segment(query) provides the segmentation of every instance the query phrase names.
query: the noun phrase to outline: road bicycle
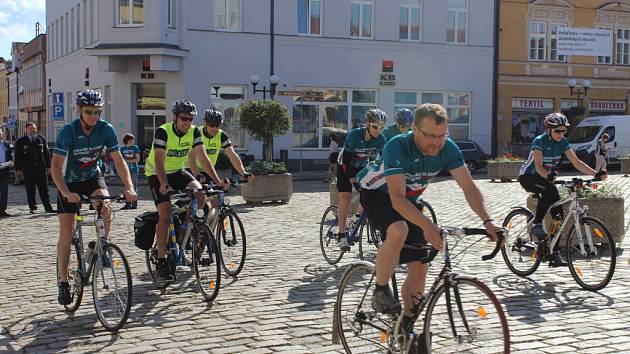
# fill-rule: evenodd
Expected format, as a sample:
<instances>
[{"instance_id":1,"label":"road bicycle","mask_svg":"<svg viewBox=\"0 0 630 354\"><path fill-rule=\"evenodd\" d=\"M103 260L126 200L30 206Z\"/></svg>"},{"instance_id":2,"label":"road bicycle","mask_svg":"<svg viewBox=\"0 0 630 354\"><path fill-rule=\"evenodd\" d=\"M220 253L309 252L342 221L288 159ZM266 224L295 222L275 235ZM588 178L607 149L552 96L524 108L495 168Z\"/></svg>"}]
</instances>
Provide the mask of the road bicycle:
<instances>
[{"instance_id":1,"label":"road bicycle","mask_svg":"<svg viewBox=\"0 0 630 354\"><path fill-rule=\"evenodd\" d=\"M546 261L559 245L565 227L570 226L564 249L559 249L565 252L571 275L581 288L594 292L603 289L611 280L615 270L616 262L616 247L613 238L604 223L598 219L588 215L588 206L579 204L577 190L589 186L596 180L583 180L579 178L574 178L570 181L557 181L553 183L568 188L570 193L559 201L551 205L550 209L569 203L568 216L559 221L553 221L549 231L543 222L543 227L550 236L545 241L541 242L531 234L534 213L526 208L522 207L513 207L504 220L502 226L510 231L510 236L502 250L503 259L510 270L515 274L524 277L531 275L536 271L542 261ZM535 198L541 198L536 194L531 194ZM573 224L568 223L573 218Z\"/></svg>"},{"instance_id":2,"label":"road bicycle","mask_svg":"<svg viewBox=\"0 0 630 354\"><path fill-rule=\"evenodd\" d=\"M350 265L341 278L334 311L333 341L340 339L347 353L385 352L394 353L510 353L510 334L506 318L501 304L489 287L476 278L457 274L452 269L451 260L488 236L485 229L442 227L443 246L441 251L444 263L443 267L429 290L423 296L414 296L413 317L413 329L402 329L402 313L392 316L376 312L371 305L371 298L376 285L375 265L365 261L356 262ZM448 236L455 237L458 241L467 235L484 235L484 237L469 245L455 255L451 256L448 243ZM421 262L429 263L438 252L427 244L405 244L404 248L429 252L429 256ZM481 256L484 261L492 259L499 251L504 235L500 235L493 251L489 255ZM399 298L395 272L391 279L394 297ZM425 315L423 320L417 321L424 310Z\"/></svg>"},{"instance_id":3,"label":"road bicycle","mask_svg":"<svg viewBox=\"0 0 630 354\"><path fill-rule=\"evenodd\" d=\"M116 196L100 196L82 197L82 202L96 203L94 219L87 222L78 207L75 218L76 224L71 243L74 250L70 255L67 278L70 285L71 303L64 306L66 310L73 313L79 308L82 300L84 287L91 285L95 310L98 318L102 325L109 331L118 331L126 322L130 312L132 300L132 278L128 262L120 248L105 237L105 221L102 215L103 206L110 201L122 202L126 199L122 195ZM95 227L96 235L96 240L89 243L88 252L84 253L83 227ZM110 218L114 219L114 210L109 208Z\"/></svg>"},{"instance_id":4,"label":"road bicycle","mask_svg":"<svg viewBox=\"0 0 630 354\"><path fill-rule=\"evenodd\" d=\"M167 264L172 280L161 279L158 274L157 269L158 254L157 249L157 237L153 242L153 246L145 251L145 258L150 277L155 287L159 289L164 289L173 282L177 280L177 264L192 266L200 291L206 301L213 301L218 294L221 280L220 251L213 233L206 222L206 216L203 208L198 208L196 195L203 192L207 197L220 193L211 186L203 185L201 189L193 188L187 188L183 190L169 192L170 196L174 198L166 249L167 253ZM176 238L180 234L180 241Z\"/></svg>"},{"instance_id":5,"label":"road bicycle","mask_svg":"<svg viewBox=\"0 0 630 354\"><path fill-rule=\"evenodd\" d=\"M359 257L361 260L370 259L375 259L378 248L382 242L380 232L371 226L368 222L366 212L354 215L354 218L348 218L348 226L346 229L346 237L349 247L359 242ZM346 252L339 249L338 242L339 241L338 234L339 225L338 214L338 207L333 205L327 208L324 213L320 222L320 246L324 259L331 265L338 263ZM419 198L416 202L417 207L436 224L437 220L435 213L433 209L428 202Z\"/></svg>"}]
</instances>

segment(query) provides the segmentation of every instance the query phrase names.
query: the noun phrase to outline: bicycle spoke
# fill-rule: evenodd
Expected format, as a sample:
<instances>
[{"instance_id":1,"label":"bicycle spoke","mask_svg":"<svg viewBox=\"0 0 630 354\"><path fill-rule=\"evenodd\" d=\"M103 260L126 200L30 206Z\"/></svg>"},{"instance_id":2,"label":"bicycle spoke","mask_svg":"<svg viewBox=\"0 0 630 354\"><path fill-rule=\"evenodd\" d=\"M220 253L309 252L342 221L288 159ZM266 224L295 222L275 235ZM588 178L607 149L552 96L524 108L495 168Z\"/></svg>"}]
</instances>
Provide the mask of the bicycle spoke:
<instances>
[{"instance_id":1,"label":"bicycle spoke","mask_svg":"<svg viewBox=\"0 0 630 354\"><path fill-rule=\"evenodd\" d=\"M132 282L128 264L126 259L118 247L112 244L107 244L103 246L103 253L99 252L95 253L93 261L94 265L92 281L92 288L95 308L99 319L107 330L114 331L120 329L127 320L131 306L132 288Z\"/></svg>"},{"instance_id":2,"label":"bicycle spoke","mask_svg":"<svg viewBox=\"0 0 630 354\"><path fill-rule=\"evenodd\" d=\"M605 287L609 282L613 275L616 263L616 251L614 241L608 231L600 221L594 218L586 217L579 224L580 232L573 227L567 239L567 255L570 271L575 280L582 288L592 291L596 291ZM594 246L592 250L587 239L591 238ZM586 254L583 254L581 244L584 248Z\"/></svg>"}]
</instances>

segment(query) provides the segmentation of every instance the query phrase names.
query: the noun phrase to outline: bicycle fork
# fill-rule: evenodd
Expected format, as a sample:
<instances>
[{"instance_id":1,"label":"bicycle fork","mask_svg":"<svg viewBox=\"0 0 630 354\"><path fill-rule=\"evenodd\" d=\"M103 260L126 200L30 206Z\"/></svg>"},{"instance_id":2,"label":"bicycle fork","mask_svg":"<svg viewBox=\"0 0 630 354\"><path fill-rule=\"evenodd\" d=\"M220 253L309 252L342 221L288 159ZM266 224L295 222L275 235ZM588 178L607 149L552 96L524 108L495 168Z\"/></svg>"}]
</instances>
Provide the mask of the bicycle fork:
<instances>
[{"instance_id":1,"label":"bicycle fork","mask_svg":"<svg viewBox=\"0 0 630 354\"><path fill-rule=\"evenodd\" d=\"M575 221L575 227L577 235L581 255L584 256L590 255L593 256L597 256L597 250L594 245L592 236L590 228L586 225L581 222L581 217L586 215L587 207L584 208L577 206L573 213L573 216ZM586 238L590 252L587 252L585 246L584 238ZM583 234L582 225L584 225L584 232L586 235Z\"/></svg>"},{"instance_id":2,"label":"bicycle fork","mask_svg":"<svg viewBox=\"0 0 630 354\"><path fill-rule=\"evenodd\" d=\"M463 309L461 295L454 279L455 274L450 274L445 281L445 291L444 293L446 302L447 312L453 336L459 344L463 344L466 338L470 338L475 334L471 329ZM452 307L451 290L452 290L460 317L463 325L468 335L468 336L458 334Z\"/></svg>"}]
</instances>

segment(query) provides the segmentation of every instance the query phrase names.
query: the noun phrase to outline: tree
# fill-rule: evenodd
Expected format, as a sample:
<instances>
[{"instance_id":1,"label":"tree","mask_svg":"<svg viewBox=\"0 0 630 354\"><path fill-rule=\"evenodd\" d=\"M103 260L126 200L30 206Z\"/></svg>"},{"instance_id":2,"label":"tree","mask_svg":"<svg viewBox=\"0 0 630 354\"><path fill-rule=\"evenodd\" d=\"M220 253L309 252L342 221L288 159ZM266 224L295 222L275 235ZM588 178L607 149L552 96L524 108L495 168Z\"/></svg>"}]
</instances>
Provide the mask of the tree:
<instances>
[{"instance_id":1,"label":"tree","mask_svg":"<svg viewBox=\"0 0 630 354\"><path fill-rule=\"evenodd\" d=\"M270 100L251 100L241 105L238 112L240 120L241 127L249 131L253 138L265 142L265 148L263 152L263 156L266 161L273 161L273 138L285 134L288 130L290 126L289 115L288 109L283 105L277 102Z\"/></svg>"}]
</instances>

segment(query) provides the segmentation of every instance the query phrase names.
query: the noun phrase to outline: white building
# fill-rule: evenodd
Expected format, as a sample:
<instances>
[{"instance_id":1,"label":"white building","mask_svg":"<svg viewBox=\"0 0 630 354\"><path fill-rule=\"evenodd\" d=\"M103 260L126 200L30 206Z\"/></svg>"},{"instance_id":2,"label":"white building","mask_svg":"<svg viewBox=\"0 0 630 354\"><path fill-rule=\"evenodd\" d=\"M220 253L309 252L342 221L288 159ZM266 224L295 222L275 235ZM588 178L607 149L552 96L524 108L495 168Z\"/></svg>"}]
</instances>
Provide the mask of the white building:
<instances>
[{"instance_id":1,"label":"white building","mask_svg":"<svg viewBox=\"0 0 630 354\"><path fill-rule=\"evenodd\" d=\"M450 133L452 137L474 139L489 153L491 134L494 0L276 0L274 15L274 73L281 77L277 90L313 89L322 93L321 100L304 102L304 124L299 120L300 105L293 106L293 97L276 95L275 99L287 104L293 116L292 131L274 140L275 157L280 149L286 149L290 160L298 160L301 130L305 166L326 158L330 132L349 129L369 108L378 107L386 111L392 121L397 107L413 107L422 102L443 103L451 116ZM74 104L76 92L86 88L100 89L106 99L104 118L112 122L120 137L127 132L134 133L141 148L149 147L155 127L171 119L170 103L183 96L196 103L201 112L213 104L223 110L227 119L225 127L238 149L262 157L261 143L251 139L239 126L234 113L239 104L250 98L262 98L261 93L253 94L249 76L256 73L262 78L258 88L270 86L270 0L56 0L47 2L48 65L47 70L51 92L48 97L49 119L54 119L52 106L56 105L57 121L49 124L51 137L55 127L75 117Z\"/></svg>"}]
</instances>

